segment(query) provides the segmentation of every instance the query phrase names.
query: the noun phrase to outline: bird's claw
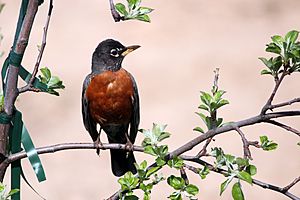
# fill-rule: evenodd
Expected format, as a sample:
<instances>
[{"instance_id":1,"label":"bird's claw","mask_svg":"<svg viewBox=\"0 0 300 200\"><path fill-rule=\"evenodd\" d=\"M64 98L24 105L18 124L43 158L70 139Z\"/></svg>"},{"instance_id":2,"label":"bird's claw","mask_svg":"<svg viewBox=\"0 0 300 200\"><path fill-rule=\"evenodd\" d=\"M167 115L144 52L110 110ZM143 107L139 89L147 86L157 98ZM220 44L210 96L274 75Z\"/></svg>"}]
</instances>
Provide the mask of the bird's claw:
<instances>
[{"instance_id":1,"label":"bird's claw","mask_svg":"<svg viewBox=\"0 0 300 200\"><path fill-rule=\"evenodd\" d=\"M129 141L127 141L125 145L125 149L127 149L129 151L133 151L134 147L134 145Z\"/></svg>"},{"instance_id":2,"label":"bird's claw","mask_svg":"<svg viewBox=\"0 0 300 200\"><path fill-rule=\"evenodd\" d=\"M96 147L96 151L97 155L100 155L100 150L103 145L103 144L100 139L100 135L94 143Z\"/></svg>"}]
</instances>

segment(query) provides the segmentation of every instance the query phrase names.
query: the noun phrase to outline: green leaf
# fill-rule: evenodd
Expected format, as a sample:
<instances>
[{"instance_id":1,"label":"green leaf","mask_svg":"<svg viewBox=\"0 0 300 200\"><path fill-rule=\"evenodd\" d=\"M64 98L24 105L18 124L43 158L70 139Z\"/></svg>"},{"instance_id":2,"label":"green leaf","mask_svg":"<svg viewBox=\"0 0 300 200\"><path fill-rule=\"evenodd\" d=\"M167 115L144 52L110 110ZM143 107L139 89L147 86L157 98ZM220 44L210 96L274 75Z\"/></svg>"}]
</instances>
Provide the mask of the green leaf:
<instances>
[{"instance_id":1,"label":"green leaf","mask_svg":"<svg viewBox=\"0 0 300 200\"><path fill-rule=\"evenodd\" d=\"M136 18L136 19L141 21L148 22L150 23L151 21L149 16L145 14L143 15L138 15Z\"/></svg>"},{"instance_id":2,"label":"green leaf","mask_svg":"<svg viewBox=\"0 0 300 200\"><path fill-rule=\"evenodd\" d=\"M139 200L139 198L138 197L134 195L129 195L131 196L125 196L124 200Z\"/></svg>"},{"instance_id":3,"label":"green leaf","mask_svg":"<svg viewBox=\"0 0 300 200\"><path fill-rule=\"evenodd\" d=\"M183 178L174 176L175 175L172 175L168 177L167 182L168 184L176 190L182 190L184 188L185 184L185 182Z\"/></svg>"},{"instance_id":4,"label":"green leaf","mask_svg":"<svg viewBox=\"0 0 300 200\"><path fill-rule=\"evenodd\" d=\"M199 115L203 122L206 124L206 117L203 113L195 112L198 116Z\"/></svg>"},{"instance_id":5,"label":"green leaf","mask_svg":"<svg viewBox=\"0 0 300 200\"><path fill-rule=\"evenodd\" d=\"M232 190L232 196L234 200L244 200L244 196L242 191L241 186L239 182L237 182L233 185Z\"/></svg>"},{"instance_id":6,"label":"green leaf","mask_svg":"<svg viewBox=\"0 0 300 200\"><path fill-rule=\"evenodd\" d=\"M229 104L229 102L230 101L224 99L220 100L220 102L216 105L215 109L218 109L223 106Z\"/></svg>"},{"instance_id":7,"label":"green leaf","mask_svg":"<svg viewBox=\"0 0 300 200\"><path fill-rule=\"evenodd\" d=\"M272 64L274 73L275 72L277 72L279 70L283 63L282 64L282 60L281 56L277 56L277 57L273 59L273 63Z\"/></svg>"},{"instance_id":8,"label":"green leaf","mask_svg":"<svg viewBox=\"0 0 300 200\"><path fill-rule=\"evenodd\" d=\"M17 189L13 189L11 190L10 190L7 196L7 198L19 192L21 190Z\"/></svg>"},{"instance_id":9,"label":"green leaf","mask_svg":"<svg viewBox=\"0 0 300 200\"><path fill-rule=\"evenodd\" d=\"M271 143L263 147L263 150L268 151L274 150L277 149L278 145L277 143Z\"/></svg>"},{"instance_id":10,"label":"green leaf","mask_svg":"<svg viewBox=\"0 0 300 200\"><path fill-rule=\"evenodd\" d=\"M180 192L174 192L167 198L170 198L172 200L182 200L182 196Z\"/></svg>"},{"instance_id":11,"label":"green leaf","mask_svg":"<svg viewBox=\"0 0 300 200\"><path fill-rule=\"evenodd\" d=\"M206 105L202 104L197 108L202 109L208 111L209 111L209 109Z\"/></svg>"},{"instance_id":12,"label":"green leaf","mask_svg":"<svg viewBox=\"0 0 300 200\"><path fill-rule=\"evenodd\" d=\"M162 132L159 136L157 140L160 142L165 139L170 137L171 134L167 132Z\"/></svg>"},{"instance_id":13,"label":"green leaf","mask_svg":"<svg viewBox=\"0 0 300 200\"><path fill-rule=\"evenodd\" d=\"M5 190L5 186L1 181L0 183L0 192L3 192Z\"/></svg>"},{"instance_id":14,"label":"green leaf","mask_svg":"<svg viewBox=\"0 0 300 200\"><path fill-rule=\"evenodd\" d=\"M268 141L268 137L266 136L260 136L260 140L261 144L263 144L267 142Z\"/></svg>"},{"instance_id":15,"label":"green leaf","mask_svg":"<svg viewBox=\"0 0 300 200\"><path fill-rule=\"evenodd\" d=\"M56 76L52 76L51 73L51 72L46 66L45 68L41 68L40 70L42 74L39 77L42 83L46 84L48 88L47 93L59 96L59 93L54 89L63 89L66 87L62 84L64 83Z\"/></svg>"},{"instance_id":16,"label":"green leaf","mask_svg":"<svg viewBox=\"0 0 300 200\"><path fill-rule=\"evenodd\" d=\"M232 176L228 178L221 184L220 189L220 197L222 194L233 179L233 176Z\"/></svg>"},{"instance_id":17,"label":"green leaf","mask_svg":"<svg viewBox=\"0 0 300 200\"><path fill-rule=\"evenodd\" d=\"M240 179L245 181L249 183L250 184L252 184L252 178L250 174L248 172L244 171L240 171L237 173L237 177L240 178Z\"/></svg>"},{"instance_id":18,"label":"green leaf","mask_svg":"<svg viewBox=\"0 0 300 200\"><path fill-rule=\"evenodd\" d=\"M272 69L272 60L271 62L272 58L268 60L265 58L261 57L257 58L262 61L265 65L266 66L270 69Z\"/></svg>"},{"instance_id":19,"label":"green leaf","mask_svg":"<svg viewBox=\"0 0 300 200\"><path fill-rule=\"evenodd\" d=\"M256 166L252 165L250 165L246 167L246 172L247 172L252 176L253 176L257 173L257 169Z\"/></svg>"},{"instance_id":20,"label":"green leaf","mask_svg":"<svg viewBox=\"0 0 300 200\"><path fill-rule=\"evenodd\" d=\"M168 166L178 169L182 168L184 164L183 159L179 158L181 157L176 156L175 157L168 161Z\"/></svg>"},{"instance_id":21,"label":"green leaf","mask_svg":"<svg viewBox=\"0 0 300 200\"><path fill-rule=\"evenodd\" d=\"M155 160L157 165L160 166L162 166L166 164L166 161L164 160L160 157L157 157L159 158L155 158L157 159Z\"/></svg>"},{"instance_id":22,"label":"green leaf","mask_svg":"<svg viewBox=\"0 0 300 200\"><path fill-rule=\"evenodd\" d=\"M155 148L155 150L157 155L161 157L165 157L168 152L168 146L166 145L162 145Z\"/></svg>"},{"instance_id":23,"label":"green leaf","mask_svg":"<svg viewBox=\"0 0 300 200\"><path fill-rule=\"evenodd\" d=\"M203 103L208 106L210 106L210 105L212 98L212 97L209 93L201 91L201 93L200 98Z\"/></svg>"},{"instance_id":24,"label":"green leaf","mask_svg":"<svg viewBox=\"0 0 300 200\"><path fill-rule=\"evenodd\" d=\"M207 175L208 175L210 171L208 167L205 165L204 168L199 170L199 174L201 178L201 179L205 179Z\"/></svg>"},{"instance_id":25,"label":"green leaf","mask_svg":"<svg viewBox=\"0 0 300 200\"><path fill-rule=\"evenodd\" d=\"M62 81L56 76L52 76L47 84L49 88L54 89L62 89L66 87L62 85Z\"/></svg>"},{"instance_id":26,"label":"green leaf","mask_svg":"<svg viewBox=\"0 0 300 200\"><path fill-rule=\"evenodd\" d=\"M277 148L278 144L271 141L270 142L267 136L260 136L261 148L266 151L267 151L275 150Z\"/></svg>"},{"instance_id":27,"label":"green leaf","mask_svg":"<svg viewBox=\"0 0 300 200\"><path fill-rule=\"evenodd\" d=\"M261 75L266 75L268 74L273 75L271 74L273 73L268 70L264 69L261 71Z\"/></svg>"},{"instance_id":28,"label":"green leaf","mask_svg":"<svg viewBox=\"0 0 300 200\"><path fill-rule=\"evenodd\" d=\"M224 118L218 118L216 124L217 127L220 127L222 125L223 119Z\"/></svg>"},{"instance_id":29,"label":"green leaf","mask_svg":"<svg viewBox=\"0 0 300 200\"><path fill-rule=\"evenodd\" d=\"M298 37L299 33L298 31L294 30L290 31L285 35L285 40L288 44L290 42L291 43L295 43Z\"/></svg>"},{"instance_id":30,"label":"green leaf","mask_svg":"<svg viewBox=\"0 0 300 200\"><path fill-rule=\"evenodd\" d=\"M144 193L144 195L143 200L150 200L151 198L150 199L150 194L148 193Z\"/></svg>"},{"instance_id":31,"label":"green leaf","mask_svg":"<svg viewBox=\"0 0 300 200\"><path fill-rule=\"evenodd\" d=\"M220 90L216 92L214 96L214 98L215 102L216 102L220 101L222 96L226 93L226 91Z\"/></svg>"},{"instance_id":32,"label":"green leaf","mask_svg":"<svg viewBox=\"0 0 300 200\"><path fill-rule=\"evenodd\" d=\"M128 11L127 13L125 5L121 3L117 3L115 6L116 10L121 14L125 16L129 15L128 14Z\"/></svg>"},{"instance_id":33,"label":"green leaf","mask_svg":"<svg viewBox=\"0 0 300 200\"><path fill-rule=\"evenodd\" d=\"M197 127L193 129L193 131L197 131L203 133L204 133L204 130L202 128L198 127Z\"/></svg>"},{"instance_id":34,"label":"green leaf","mask_svg":"<svg viewBox=\"0 0 300 200\"><path fill-rule=\"evenodd\" d=\"M157 167L153 167L148 170L147 170L146 174L146 178L150 177L151 175L155 173L160 169L162 168L159 166L155 166Z\"/></svg>"},{"instance_id":35,"label":"green leaf","mask_svg":"<svg viewBox=\"0 0 300 200\"><path fill-rule=\"evenodd\" d=\"M50 72L49 68L45 67L43 68L40 69L40 70L43 75L46 79L47 82L46 83L50 80L51 76L51 70Z\"/></svg>"},{"instance_id":36,"label":"green leaf","mask_svg":"<svg viewBox=\"0 0 300 200\"><path fill-rule=\"evenodd\" d=\"M277 46L282 47L283 47L283 44L284 40L281 36L277 35L271 37L272 40Z\"/></svg>"},{"instance_id":37,"label":"green leaf","mask_svg":"<svg viewBox=\"0 0 300 200\"><path fill-rule=\"evenodd\" d=\"M199 193L199 191L198 187L192 184L190 184L186 186L185 191L189 194L193 195L194 196Z\"/></svg>"},{"instance_id":38,"label":"green leaf","mask_svg":"<svg viewBox=\"0 0 300 200\"><path fill-rule=\"evenodd\" d=\"M147 166L147 161L145 159L140 165L140 169L145 170Z\"/></svg>"},{"instance_id":39,"label":"green leaf","mask_svg":"<svg viewBox=\"0 0 300 200\"><path fill-rule=\"evenodd\" d=\"M143 15L151 13L153 10L152 8L145 7L141 7L138 9L139 15Z\"/></svg>"},{"instance_id":40,"label":"green leaf","mask_svg":"<svg viewBox=\"0 0 300 200\"><path fill-rule=\"evenodd\" d=\"M280 54L281 52L281 51L280 47L273 43L271 43L267 45L266 51L268 52L277 53L275 54Z\"/></svg>"},{"instance_id":41,"label":"green leaf","mask_svg":"<svg viewBox=\"0 0 300 200\"><path fill-rule=\"evenodd\" d=\"M235 156L228 154L227 154L224 156L228 162L233 163L234 159L235 161Z\"/></svg>"},{"instance_id":42,"label":"green leaf","mask_svg":"<svg viewBox=\"0 0 300 200\"><path fill-rule=\"evenodd\" d=\"M130 191L135 188L136 188L139 182L139 179L138 178L134 176L132 172L126 172L124 176L118 179L118 181L121 186L122 191L128 190L129 191Z\"/></svg>"},{"instance_id":43,"label":"green leaf","mask_svg":"<svg viewBox=\"0 0 300 200\"><path fill-rule=\"evenodd\" d=\"M157 155L155 151L154 152L154 148L150 145L148 145L144 147L144 153L145 153L155 156Z\"/></svg>"},{"instance_id":44,"label":"green leaf","mask_svg":"<svg viewBox=\"0 0 300 200\"><path fill-rule=\"evenodd\" d=\"M249 160L247 159L242 158L238 157L238 159L237 157L235 161L236 163L239 167L239 168L243 167L247 167L249 164Z\"/></svg>"}]
</instances>

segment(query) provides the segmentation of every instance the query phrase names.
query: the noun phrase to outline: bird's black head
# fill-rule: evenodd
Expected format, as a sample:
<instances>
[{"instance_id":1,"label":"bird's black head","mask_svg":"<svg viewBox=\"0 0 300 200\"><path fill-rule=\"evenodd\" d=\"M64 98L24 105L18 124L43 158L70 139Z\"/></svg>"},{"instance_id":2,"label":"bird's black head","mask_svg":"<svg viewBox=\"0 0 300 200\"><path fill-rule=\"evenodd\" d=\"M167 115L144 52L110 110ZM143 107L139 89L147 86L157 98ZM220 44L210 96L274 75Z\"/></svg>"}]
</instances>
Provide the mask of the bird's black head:
<instances>
[{"instance_id":1,"label":"bird's black head","mask_svg":"<svg viewBox=\"0 0 300 200\"><path fill-rule=\"evenodd\" d=\"M141 46L135 45L126 47L119 42L111 39L108 39L103 41L98 45L93 54L92 61L92 71L95 72L100 72L109 70L112 71L116 71L120 69L121 67L122 62L125 56L129 53L140 47Z\"/></svg>"}]
</instances>

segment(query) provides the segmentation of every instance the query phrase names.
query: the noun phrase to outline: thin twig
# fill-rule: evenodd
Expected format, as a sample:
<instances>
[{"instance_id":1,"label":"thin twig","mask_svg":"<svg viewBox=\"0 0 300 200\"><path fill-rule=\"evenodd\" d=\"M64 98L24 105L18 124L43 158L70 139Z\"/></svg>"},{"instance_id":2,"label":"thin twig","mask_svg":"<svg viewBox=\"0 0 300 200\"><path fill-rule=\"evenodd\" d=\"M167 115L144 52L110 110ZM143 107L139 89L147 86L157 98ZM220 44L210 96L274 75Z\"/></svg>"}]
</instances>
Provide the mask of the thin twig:
<instances>
[{"instance_id":1,"label":"thin twig","mask_svg":"<svg viewBox=\"0 0 300 200\"><path fill-rule=\"evenodd\" d=\"M272 106L272 102L279 88L279 87L287 73L286 71L283 71L279 79L275 79L275 85L273 90L269 98L266 103L263 107L261 111L261 114L265 114L270 108Z\"/></svg>"},{"instance_id":2,"label":"thin twig","mask_svg":"<svg viewBox=\"0 0 300 200\"><path fill-rule=\"evenodd\" d=\"M272 110L272 109L286 106L291 105L295 103L299 103L300 102L300 98L295 98L289 101L276 104L269 106L269 109Z\"/></svg>"},{"instance_id":3,"label":"thin twig","mask_svg":"<svg viewBox=\"0 0 300 200\"><path fill-rule=\"evenodd\" d=\"M300 198L289 192L284 188L267 183L261 181L256 179L253 179L253 184L254 184L263 188L275 191L281 193L286 196L293 200L300 200ZM209 170L217 173L222 174L226 176L228 174L227 171L220 168L217 168L215 167L211 164L196 157L184 156L181 157L181 158L187 161L189 161L197 163L203 166L207 166L209 169ZM296 179L290 184L287 187L291 185L291 187L295 185L295 184L300 181L297 179L300 179L299 177ZM194 169L198 169L188 165L190 170L198 174L198 172ZM288 189L290 189L289 187Z\"/></svg>"},{"instance_id":4,"label":"thin twig","mask_svg":"<svg viewBox=\"0 0 300 200\"><path fill-rule=\"evenodd\" d=\"M43 29L43 36L41 45L39 49L39 52L34 69L28 83L23 87L19 89L19 93L23 93L27 91L41 92L40 91L38 88L34 88L33 84L37 74L45 48L46 44L47 34L49 25L52 12L53 8L53 0L50 0L48 14L46 21L46 23Z\"/></svg>"},{"instance_id":5,"label":"thin twig","mask_svg":"<svg viewBox=\"0 0 300 200\"><path fill-rule=\"evenodd\" d=\"M251 160L253 159L251 155L250 149L249 147L250 145L244 134L239 127L235 127L236 132L237 131L241 138L243 143L243 147L244 157L246 160L247 158Z\"/></svg>"},{"instance_id":6,"label":"thin twig","mask_svg":"<svg viewBox=\"0 0 300 200\"><path fill-rule=\"evenodd\" d=\"M189 183L189 180L185 170L183 167L180 169L180 172L181 176L184 180L186 185L190 184Z\"/></svg>"},{"instance_id":7,"label":"thin twig","mask_svg":"<svg viewBox=\"0 0 300 200\"><path fill-rule=\"evenodd\" d=\"M289 190L295 185L299 182L300 182L300 176L298 177L293 181L282 189L285 191L288 191Z\"/></svg>"},{"instance_id":8,"label":"thin twig","mask_svg":"<svg viewBox=\"0 0 300 200\"><path fill-rule=\"evenodd\" d=\"M120 16L120 14L116 11L115 6L113 0L109 0L110 7L111 13L115 22L120 22L118 21L124 20L124 18Z\"/></svg>"},{"instance_id":9,"label":"thin twig","mask_svg":"<svg viewBox=\"0 0 300 200\"><path fill-rule=\"evenodd\" d=\"M192 149L196 146L209 138L219 134L233 130L234 130L234 127L242 127L260 123L264 122L269 119L285 117L290 116L298 116L300 115L300 111L286 111L282 112L278 112L268 113L264 115L260 115L243 120L236 122L231 123L231 124L220 127L213 130L210 130L203 134L189 141L180 147L168 154L168 159L170 159L174 157L182 154Z\"/></svg>"},{"instance_id":10,"label":"thin twig","mask_svg":"<svg viewBox=\"0 0 300 200\"><path fill-rule=\"evenodd\" d=\"M85 149L103 149L101 150L110 149L122 149L127 151L131 151L131 149L127 146L124 144L99 144L99 146L98 146L94 143L62 143L60 144L51 145L49 146L36 148L37 153L40 154L54 153L60 151L66 150ZM0 171L4 170L8 165L14 161L23 159L27 157L27 153L23 151L15 154L12 154L3 161L0 165ZM144 151L144 148L139 146L133 146L133 151L137 151L142 152Z\"/></svg>"},{"instance_id":11,"label":"thin twig","mask_svg":"<svg viewBox=\"0 0 300 200\"><path fill-rule=\"evenodd\" d=\"M219 68L216 68L214 71L215 77L214 75L213 87L212 91L213 95L214 96L218 90L219 71ZM213 137L206 139L206 142L203 147L200 151L196 156L200 158L200 157L208 155L207 154L207 148L210 143L213 139ZM217 112L215 109L215 111L211 113L211 117L212 125L211 129L215 129L217 126Z\"/></svg>"},{"instance_id":12,"label":"thin twig","mask_svg":"<svg viewBox=\"0 0 300 200\"><path fill-rule=\"evenodd\" d=\"M275 125L284 129L293 133L294 133L300 137L300 131L297 130L289 126L282 123L278 122L274 120L269 120L265 121L265 122Z\"/></svg>"},{"instance_id":13,"label":"thin twig","mask_svg":"<svg viewBox=\"0 0 300 200\"><path fill-rule=\"evenodd\" d=\"M213 138L208 138L200 151L196 156L196 157L200 158L201 157L209 155L207 153L207 148L210 143L211 142Z\"/></svg>"},{"instance_id":14,"label":"thin twig","mask_svg":"<svg viewBox=\"0 0 300 200\"><path fill-rule=\"evenodd\" d=\"M199 172L199 169L193 166L189 165L185 163L184 162L184 167L189 170L195 173L196 174L200 173Z\"/></svg>"}]
</instances>

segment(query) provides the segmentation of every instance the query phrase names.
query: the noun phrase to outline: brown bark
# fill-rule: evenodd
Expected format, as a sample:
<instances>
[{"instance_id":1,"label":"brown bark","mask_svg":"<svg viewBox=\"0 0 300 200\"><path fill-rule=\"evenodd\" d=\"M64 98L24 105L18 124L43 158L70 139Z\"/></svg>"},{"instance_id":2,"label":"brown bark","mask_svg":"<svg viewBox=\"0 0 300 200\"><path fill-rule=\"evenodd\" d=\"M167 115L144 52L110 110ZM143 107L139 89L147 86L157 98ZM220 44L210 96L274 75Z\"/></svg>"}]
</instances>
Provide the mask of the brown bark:
<instances>
[{"instance_id":1,"label":"brown bark","mask_svg":"<svg viewBox=\"0 0 300 200\"><path fill-rule=\"evenodd\" d=\"M38 0L29 0L28 6L27 8L27 12L24 19L16 45L15 49L13 51L18 54L24 54L29 38L33 23L36 14L38 9ZM4 108L4 112L9 115L13 115L14 105L17 97L19 93L17 88L19 68L11 64L10 64L8 69L6 85L5 91ZM0 124L0 150L1 158L0 163L7 155L7 146L9 127L11 125L5 124ZM3 181L4 176L6 169L0 170L0 181Z\"/></svg>"}]
</instances>

